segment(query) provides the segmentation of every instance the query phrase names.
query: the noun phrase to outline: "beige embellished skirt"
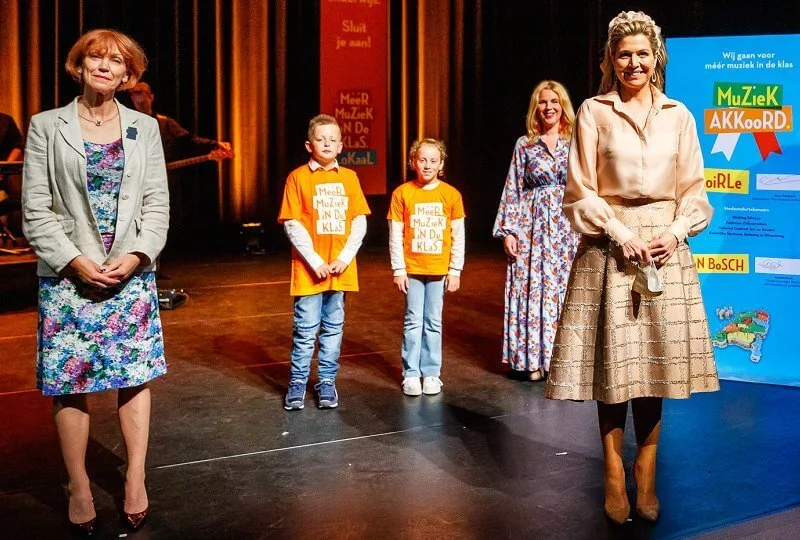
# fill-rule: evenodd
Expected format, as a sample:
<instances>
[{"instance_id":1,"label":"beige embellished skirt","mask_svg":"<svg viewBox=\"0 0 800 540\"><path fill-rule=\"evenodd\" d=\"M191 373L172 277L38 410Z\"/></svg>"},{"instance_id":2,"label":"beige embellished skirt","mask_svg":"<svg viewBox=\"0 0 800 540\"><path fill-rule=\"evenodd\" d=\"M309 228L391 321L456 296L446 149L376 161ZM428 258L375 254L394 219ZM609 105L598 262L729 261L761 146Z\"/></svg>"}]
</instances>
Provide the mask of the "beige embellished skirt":
<instances>
[{"instance_id":1,"label":"beige embellished skirt","mask_svg":"<svg viewBox=\"0 0 800 540\"><path fill-rule=\"evenodd\" d=\"M659 296L643 296L631 289L637 268L623 258L621 250L607 240L584 237L574 259L555 342L545 396L554 399L587 400L620 403L639 397L687 398L691 393L719 390L719 384L705 311L696 270L691 252L686 242L681 242L668 262L658 270L664 285L664 292ZM646 243L659 234L673 221L676 207L672 200L642 204L612 205L617 218Z\"/></svg>"}]
</instances>

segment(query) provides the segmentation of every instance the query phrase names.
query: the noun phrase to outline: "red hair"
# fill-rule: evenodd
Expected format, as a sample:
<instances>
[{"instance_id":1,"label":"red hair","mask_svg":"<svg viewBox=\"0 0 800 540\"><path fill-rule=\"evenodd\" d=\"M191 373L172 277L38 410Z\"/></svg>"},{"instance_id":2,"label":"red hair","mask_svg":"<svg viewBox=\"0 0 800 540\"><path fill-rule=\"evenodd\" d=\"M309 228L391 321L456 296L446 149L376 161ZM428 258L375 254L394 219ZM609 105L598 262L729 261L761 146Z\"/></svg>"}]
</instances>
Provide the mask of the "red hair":
<instances>
[{"instance_id":1,"label":"red hair","mask_svg":"<svg viewBox=\"0 0 800 540\"><path fill-rule=\"evenodd\" d=\"M147 67L147 59L143 49L135 40L120 32L108 29L93 29L82 35L69 51L65 65L66 70L76 82L82 83L80 70L83 60L88 54L96 52L103 54L115 45L124 59L129 80L119 85L118 90L124 90L135 86L144 73Z\"/></svg>"}]
</instances>

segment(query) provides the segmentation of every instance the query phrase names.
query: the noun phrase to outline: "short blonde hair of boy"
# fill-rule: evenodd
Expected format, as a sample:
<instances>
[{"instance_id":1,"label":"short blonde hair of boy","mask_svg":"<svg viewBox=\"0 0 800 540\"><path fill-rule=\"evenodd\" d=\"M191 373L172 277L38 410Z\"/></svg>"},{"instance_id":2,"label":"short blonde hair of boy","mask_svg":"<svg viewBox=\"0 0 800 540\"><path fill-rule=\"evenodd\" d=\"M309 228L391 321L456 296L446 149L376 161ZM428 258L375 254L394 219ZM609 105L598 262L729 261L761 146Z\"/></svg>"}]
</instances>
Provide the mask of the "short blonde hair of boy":
<instances>
[{"instance_id":1,"label":"short blonde hair of boy","mask_svg":"<svg viewBox=\"0 0 800 540\"><path fill-rule=\"evenodd\" d=\"M112 45L116 45L125 62L128 78L126 82L120 84L117 90L126 90L136 85L146 70L148 62L145 52L137 42L128 36L115 30L107 29L93 29L82 35L69 51L65 64L65 68L69 75L79 84L83 84L81 69L84 58L91 53L105 53Z\"/></svg>"},{"instance_id":2,"label":"short blonde hair of boy","mask_svg":"<svg viewBox=\"0 0 800 540\"><path fill-rule=\"evenodd\" d=\"M329 115L324 114L320 114L312 118L309 122L307 137L309 142L313 141L314 130L319 126L328 125L332 125L336 126L339 130L341 135L341 128L337 120L333 117Z\"/></svg>"},{"instance_id":3,"label":"short blonde hair of boy","mask_svg":"<svg viewBox=\"0 0 800 540\"><path fill-rule=\"evenodd\" d=\"M422 145L430 145L436 147L440 153L442 163L444 163L447 156L446 145L442 140L431 138L423 138L413 142L409 151L409 166L413 169L416 158Z\"/></svg>"},{"instance_id":4,"label":"short blonde hair of boy","mask_svg":"<svg viewBox=\"0 0 800 540\"><path fill-rule=\"evenodd\" d=\"M569 140L572 135L575 118L574 110L570 99L565 87L561 83L551 80L544 80L537 85L532 92L526 119L527 136L531 142L537 142L542 135L540 121L537 115L537 108L541 93L545 90L551 90L558 96L562 111L559 129L559 135L563 138Z\"/></svg>"},{"instance_id":5,"label":"short blonde hair of boy","mask_svg":"<svg viewBox=\"0 0 800 540\"><path fill-rule=\"evenodd\" d=\"M599 90L601 95L609 92L617 87L617 79L614 67L614 58L619 42L625 37L643 34L648 40L654 55L655 63L650 82L660 90L664 91L666 65L668 60L661 29L652 18L643 12L627 11L619 14L610 21L608 29L608 38L605 46L603 59L601 65L602 77Z\"/></svg>"}]
</instances>

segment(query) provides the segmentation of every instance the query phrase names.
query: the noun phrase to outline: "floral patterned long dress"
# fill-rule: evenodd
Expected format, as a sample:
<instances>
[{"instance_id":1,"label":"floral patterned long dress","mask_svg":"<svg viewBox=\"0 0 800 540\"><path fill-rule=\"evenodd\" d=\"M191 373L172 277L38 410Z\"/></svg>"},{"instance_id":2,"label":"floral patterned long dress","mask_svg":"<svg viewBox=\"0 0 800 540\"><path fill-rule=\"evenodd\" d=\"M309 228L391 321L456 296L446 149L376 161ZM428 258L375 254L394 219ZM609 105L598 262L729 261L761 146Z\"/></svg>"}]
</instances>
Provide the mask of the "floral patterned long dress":
<instances>
[{"instance_id":1,"label":"floral patterned long dress","mask_svg":"<svg viewBox=\"0 0 800 540\"><path fill-rule=\"evenodd\" d=\"M101 291L83 284L78 278L57 278L40 277L39 282L39 305L37 385L45 395L89 393L108 389L138 386L166 372L161 321L159 315L157 291L154 271L133 275L128 281L109 291ZM123 177L124 159L122 140L107 144L98 144L85 141L87 165L87 184L89 199L107 254L113 244L117 218L117 204Z\"/></svg>"},{"instance_id":2,"label":"floral patterned long dress","mask_svg":"<svg viewBox=\"0 0 800 540\"><path fill-rule=\"evenodd\" d=\"M562 210L562 201L566 179L569 142L559 137L554 154L550 152L543 141L531 142L526 135L517 140L494 226L493 235L499 239L511 234L518 239L518 258L509 259L505 287L505 314L502 362L519 371L549 370L552 349L572 261L581 236L573 231Z\"/></svg>"}]
</instances>

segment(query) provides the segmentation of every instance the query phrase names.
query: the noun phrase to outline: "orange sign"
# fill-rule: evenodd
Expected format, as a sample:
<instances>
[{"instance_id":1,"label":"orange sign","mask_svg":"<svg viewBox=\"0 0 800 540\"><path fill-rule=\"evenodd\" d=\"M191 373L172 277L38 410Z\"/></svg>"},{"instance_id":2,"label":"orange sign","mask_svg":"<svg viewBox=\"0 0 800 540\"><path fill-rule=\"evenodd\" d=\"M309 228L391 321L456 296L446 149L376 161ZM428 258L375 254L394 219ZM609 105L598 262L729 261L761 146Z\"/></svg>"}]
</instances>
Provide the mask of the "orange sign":
<instances>
[{"instance_id":1,"label":"orange sign","mask_svg":"<svg viewBox=\"0 0 800 540\"><path fill-rule=\"evenodd\" d=\"M385 194L387 190L387 172L386 153L387 141L388 21L388 2L384 0L322 0L320 12L320 112L336 117L342 129L344 150L339 157L340 165L354 169L359 176L364 194Z\"/></svg>"}]
</instances>

